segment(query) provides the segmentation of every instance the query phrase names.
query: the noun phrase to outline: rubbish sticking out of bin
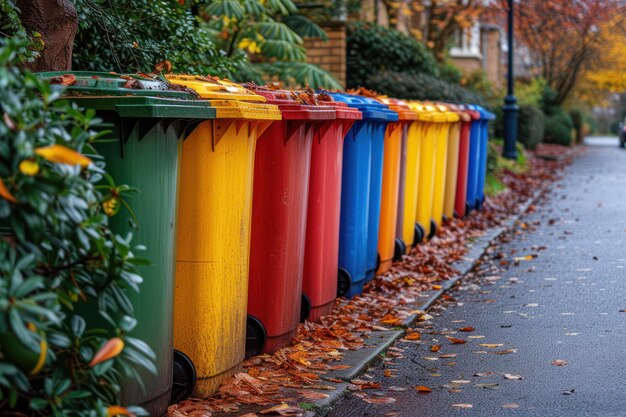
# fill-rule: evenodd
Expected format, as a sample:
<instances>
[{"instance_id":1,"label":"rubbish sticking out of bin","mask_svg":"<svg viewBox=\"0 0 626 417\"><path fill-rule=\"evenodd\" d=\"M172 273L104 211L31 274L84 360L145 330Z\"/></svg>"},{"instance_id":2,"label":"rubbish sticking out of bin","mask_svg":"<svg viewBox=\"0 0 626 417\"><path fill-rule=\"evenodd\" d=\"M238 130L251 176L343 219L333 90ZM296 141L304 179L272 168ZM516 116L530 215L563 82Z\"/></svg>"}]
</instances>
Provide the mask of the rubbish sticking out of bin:
<instances>
[{"instance_id":1,"label":"rubbish sticking out of bin","mask_svg":"<svg viewBox=\"0 0 626 417\"><path fill-rule=\"evenodd\" d=\"M289 344L297 329L301 316L303 306L302 287L305 239L312 143L316 130L322 126L324 121L334 120L336 115L334 107L319 105L316 94L306 91L287 91L256 87L255 92L265 97L269 103L277 105L283 114L283 120L272 124L259 138L255 159L250 258L250 276L248 296L247 356L263 352L271 353Z\"/></svg>"},{"instance_id":2,"label":"rubbish sticking out of bin","mask_svg":"<svg viewBox=\"0 0 626 417\"><path fill-rule=\"evenodd\" d=\"M252 92L237 84L213 77L182 75L165 75L170 82L193 90L216 109L216 119L201 123L183 144L181 168L176 256L176 280L174 322L174 345L176 349L186 353L195 364L198 379L194 395L203 398L214 394L224 379L239 371L245 356L249 256L254 157L258 137L275 121L282 118L277 105L267 104L265 98Z\"/></svg>"},{"instance_id":3,"label":"rubbish sticking out of bin","mask_svg":"<svg viewBox=\"0 0 626 417\"><path fill-rule=\"evenodd\" d=\"M398 114L375 99L344 93L328 93L335 99L361 111L363 119L355 122L344 140L339 245L339 265L337 295L351 297L361 293L367 276L373 277L377 268L377 251L381 188L382 184L382 168L385 131L388 123L398 121Z\"/></svg>"},{"instance_id":4,"label":"rubbish sticking out of bin","mask_svg":"<svg viewBox=\"0 0 626 417\"><path fill-rule=\"evenodd\" d=\"M418 128L418 114L410 109L406 103L398 99L379 97L379 100L398 113L399 121L389 123L386 131L383 170L383 182L381 198L381 209L379 231L378 251L380 259L380 263L377 273L381 274L387 272L391 267L392 261L401 259L409 247L413 244L414 235L407 241L397 237L397 227L404 219L402 218L405 198L405 189L407 170L407 147L412 152L411 162L415 160L416 147L419 143ZM408 168L414 175L415 164ZM416 180L416 175L414 180L409 182L414 185ZM398 211L401 206L402 212Z\"/></svg>"},{"instance_id":5,"label":"rubbish sticking out of bin","mask_svg":"<svg viewBox=\"0 0 626 417\"><path fill-rule=\"evenodd\" d=\"M76 76L76 83L64 90L68 98L83 107L95 109L97 116L104 121L99 128L113 131L107 136L113 140L94 145L107 161L107 171L117 184L128 184L142 191L125 199L133 213L123 208L110 219L111 230L123 236L133 232L133 244L146 246L147 250L139 255L152 262L147 266L137 267L137 271L143 278L139 294L128 292L138 324L129 334L146 342L156 354L157 376L145 370L138 370L143 383L130 379L123 382L121 394L124 405L142 405L152 415L163 415L172 398L173 376L173 364L172 321L178 179L181 140L200 122L215 117L215 110L188 92L171 90L166 83L142 76L120 76L115 74L91 72L70 72ZM87 306L86 312L94 322L104 322ZM66 73L40 73L41 78L49 78Z\"/></svg>"},{"instance_id":6,"label":"rubbish sticking out of bin","mask_svg":"<svg viewBox=\"0 0 626 417\"><path fill-rule=\"evenodd\" d=\"M308 320L315 321L331 312L337 295L337 271L339 248L339 230L344 137L356 121L362 119L361 112L341 102L336 102L327 94L323 92L318 95L319 104L334 107L337 119L325 122L315 132L312 146L306 233L303 280L303 294L307 297L311 307Z\"/></svg>"}]
</instances>

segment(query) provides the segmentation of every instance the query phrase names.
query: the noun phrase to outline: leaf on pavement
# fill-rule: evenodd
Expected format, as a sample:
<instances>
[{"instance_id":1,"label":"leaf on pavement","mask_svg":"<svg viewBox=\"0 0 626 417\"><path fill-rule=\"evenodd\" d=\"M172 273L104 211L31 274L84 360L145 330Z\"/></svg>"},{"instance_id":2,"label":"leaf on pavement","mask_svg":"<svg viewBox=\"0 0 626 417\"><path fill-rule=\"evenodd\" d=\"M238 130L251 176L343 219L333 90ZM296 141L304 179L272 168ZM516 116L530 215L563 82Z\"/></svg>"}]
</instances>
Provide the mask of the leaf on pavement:
<instances>
[{"instance_id":1,"label":"leaf on pavement","mask_svg":"<svg viewBox=\"0 0 626 417\"><path fill-rule=\"evenodd\" d=\"M463 344L467 343L467 341L463 339L456 338L447 336L447 337L453 345L454 344Z\"/></svg>"},{"instance_id":2,"label":"leaf on pavement","mask_svg":"<svg viewBox=\"0 0 626 417\"><path fill-rule=\"evenodd\" d=\"M480 346L490 348L492 349L503 346L503 344L494 344L482 343L478 345Z\"/></svg>"},{"instance_id":3,"label":"leaf on pavement","mask_svg":"<svg viewBox=\"0 0 626 417\"><path fill-rule=\"evenodd\" d=\"M397 399L390 397L373 397L369 398L363 398L363 401L374 404L386 404L395 403Z\"/></svg>"},{"instance_id":4,"label":"leaf on pavement","mask_svg":"<svg viewBox=\"0 0 626 417\"><path fill-rule=\"evenodd\" d=\"M451 407L460 408L465 408L470 409L468 408L473 408L473 405L471 404L451 404Z\"/></svg>"},{"instance_id":5,"label":"leaf on pavement","mask_svg":"<svg viewBox=\"0 0 626 417\"><path fill-rule=\"evenodd\" d=\"M459 331L464 332L472 332L476 329L475 328L471 326L468 326L458 329Z\"/></svg>"},{"instance_id":6,"label":"leaf on pavement","mask_svg":"<svg viewBox=\"0 0 626 417\"><path fill-rule=\"evenodd\" d=\"M559 359L552 361L552 365L557 366L564 366L568 364L569 363L565 360Z\"/></svg>"},{"instance_id":7,"label":"leaf on pavement","mask_svg":"<svg viewBox=\"0 0 626 417\"><path fill-rule=\"evenodd\" d=\"M432 345L430 349L431 352L437 352L441 349L441 345Z\"/></svg>"},{"instance_id":8,"label":"leaf on pavement","mask_svg":"<svg viewBox=\"0 0 626 417\"><path fill-rule=\"evenodd\" d=\"M523 380L523 378L521 375L513 374L504 374L504 378L508 380Z\"/></svg>"},{"instance_id":9,"label":"leaf on pavement","mask_svg":"<svg viewBox=\"0 0 626 417\"><path fill-rule=\"evenodd\" d=\"M418 393L428 393L432 392L432 389L426 386L420 385L414 387Z\"/></svg>"}]
</instances>

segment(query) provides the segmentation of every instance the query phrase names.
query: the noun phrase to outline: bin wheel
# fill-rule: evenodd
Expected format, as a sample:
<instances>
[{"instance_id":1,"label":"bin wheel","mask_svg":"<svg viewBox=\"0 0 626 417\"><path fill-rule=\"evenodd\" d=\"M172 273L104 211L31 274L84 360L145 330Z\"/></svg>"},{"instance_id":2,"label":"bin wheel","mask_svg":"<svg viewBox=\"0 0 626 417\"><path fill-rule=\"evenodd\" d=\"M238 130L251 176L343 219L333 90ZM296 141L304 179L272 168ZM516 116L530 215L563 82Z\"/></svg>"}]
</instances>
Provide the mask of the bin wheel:
<instances>
[{"instance_id":1,"label":"bin wheel","mask_svg":"<svg viewBox=\"0 0 626 417\"><path fill-rule=\"evenodd\" d=\"M342 297L346 295L350 289L352 281L350 274L347 270L343 268L339 268L338 274L337 297Z\"/></svg>"},{"instance_id":2,"label":"bin wheel","mask_svg":"<svg viewBox=\"0 0 626 417\"><path fill-rule=\"evenodd\" d=\"M458 211L457 213L456 208L453 213L454 218L459 218L462 216L459 216Z\"/></svg>"},{"instance_id":3,"label":"bin wheel","mask_svg":"<svg viewBox=\"0 0 626 417\"><path fill-rule=\"evenodd\" d=\"M415 230L413 246L415 246L423 242L425 237L425 231L423 227L418 223L415 223Z\"/></svg>"},{"instance_id":4,"label":"bin wheel","mask_svg":"<svg viewBox=\"0 0 626 417\"><path fill-rule=\"evenodd\" d=\"M436 235L437 231L437 225L433 218L430 221L430 232L428 236L429 239L431 239Z\"/></svg>"},{"instance_id":5,"label":"bin wheel","mask_svg":"<svg viewBox=\"0 0 626 417\"><path fill-rule=\"evenodd\" d=\"M472 209L470 205L468 204L470 203L466 203L465 210L465 216L469 215Z\"/></svg>"},{"instance_id":6,"label":"bin wheel","mask_svg":"<svg viewBox=\"0 0 626 417\"><path fill-rule=\"evenodd\" d=\"M265 345L267 338L266 330L260 320L253 316L249 315L247 317L246 342L245 358L249 358L253 356L261 354Z\"/></svg>"},{"instance_id":7,"label":"bin wheel","mask_svg":"<svg viewBox=\"0 0 626 417\"><path fill-rule=\"evenodd\" d=\"M379 268L381 263L381 258L379 253L377 253L377 255L375 271L378 271Z\"/></svg>"},{"instance_id":8,"label":"bin wheel","mask_svg":"<svg viewBox=\"0 0 626 417\"><path fill-rule=\"evenodd\" d=\"M406 251L406 246L404 242L400 239L396 238L395 243L393 261L396 262L401 260Z\"/></svg>"},{"instance_id":9,"label":"bin wheel","mask_svg":"<svg viewBox=\"0 0 626 417\"><path fill-rule=\"evenodd\" d=\"M477 209L480 210L481 210L485 201L485 196L481 197L483 198L477 199Z\"/></svg>"},{"instance_id":10,"label":"bin wheel","mask_svg":"<svg viewBox=\"0 0 626 417\"><path fill-rule=\"evenodd\" d=\"M192 393L195 387L197 376L195 366L189 357L181 351L174 350L173 361L173 385L172 390L171 403L177 403L189 397Z\"/></svg>"},{"instance_id":11,"label":"bin wheel","mask_svg":"<svg viewBox=\"0 0 626 417\"><path fill-rule=\"evenodd\" d=\"M300 322L300 323L304 323L309 317L311 310L311 302L309 298L306 294L302 293L301 298Z\"/></svg>"}]
</instances>

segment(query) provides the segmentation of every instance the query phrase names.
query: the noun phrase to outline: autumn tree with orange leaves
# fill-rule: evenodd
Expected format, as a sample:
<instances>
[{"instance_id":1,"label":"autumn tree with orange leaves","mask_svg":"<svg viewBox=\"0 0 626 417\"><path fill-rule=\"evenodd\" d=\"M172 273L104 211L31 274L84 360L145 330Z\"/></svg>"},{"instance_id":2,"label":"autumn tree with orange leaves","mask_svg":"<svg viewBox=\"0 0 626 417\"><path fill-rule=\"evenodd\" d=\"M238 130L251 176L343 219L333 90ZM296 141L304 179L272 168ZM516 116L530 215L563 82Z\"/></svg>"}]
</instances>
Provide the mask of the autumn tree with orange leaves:
<instances>
[{"instance_id":1,"label":"autumn tree with orange leaves","mask_svg":"<svg viewBox=\"0 0 626 417\"><path fill-rule=\"evenodd\" d=\"M621 0L524 0L515 2L516 40L529 49L533 64L532 72L544 78L549 86L556 92L555 104L560 105L568 98L587 72L591 70L605 49L603 44L612 19L626 11L625 2ZM489 13L502 16L507 12L507 0L496 0L492 5Z\"/></svg>"}]
</instances>

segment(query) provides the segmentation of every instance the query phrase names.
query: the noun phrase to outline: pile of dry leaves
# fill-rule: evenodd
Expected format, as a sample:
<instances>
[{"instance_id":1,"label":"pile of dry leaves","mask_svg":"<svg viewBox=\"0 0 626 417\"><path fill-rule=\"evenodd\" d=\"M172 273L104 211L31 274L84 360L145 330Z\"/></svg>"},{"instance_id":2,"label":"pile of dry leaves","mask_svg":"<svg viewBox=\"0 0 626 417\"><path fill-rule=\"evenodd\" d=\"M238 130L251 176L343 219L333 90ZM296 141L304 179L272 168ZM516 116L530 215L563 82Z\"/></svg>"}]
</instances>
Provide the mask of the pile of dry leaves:
<instances>
[{"instance_id":1,"label":"pile of dry leaves","mask_svg":"<svg viewBox=\"0 0 626 417\"><path fill-rule=\"evenodd\" d=\"M212 413L238 412L241 406L252 404L268 406L260 414L291 416L301 414L302 410L293 404L328 397L323 391L336 389L331 384L340 381L321 377L331 371L349 367L340 363L344 352L362 348L369 333L376 330L386 330L403 325L408 317L417 312L413 308L422 292L440 288L440 283L453 277L458 272L451 266L465 255L467 240L481 235L486 229L497 226L512 214L531 196L557 178L561 169L570 161L576 151L571 151L563 157L563 147L551 145L541 145L529 158L530 169L527 173L517 174L507 171L500 173L498 178L507 186L507 190L487 200L483 209L463 219L451 219L429 243L417 246L402 261L395 264L390 272L378 277L366 286L363 294L351 300L338 299L331 315L322 318L320 323L304 323L291 345L271 355L263 355L247 360L244 364L244 371L225 381L215 396L207 400L190 399L169 407L169 417L196 416L209 417ZM352 380L355 389L368 389L368 381ZM408 332L404 338L410 340L419 338L421 334ZM257 414L245 414L252 417Z\"/></svg>"}]
</instances>

